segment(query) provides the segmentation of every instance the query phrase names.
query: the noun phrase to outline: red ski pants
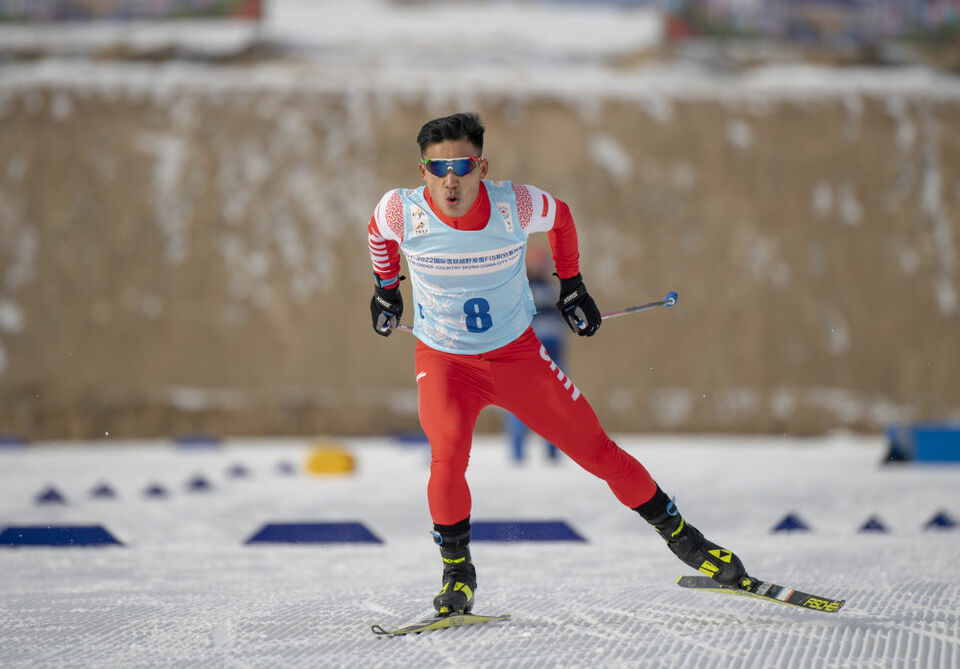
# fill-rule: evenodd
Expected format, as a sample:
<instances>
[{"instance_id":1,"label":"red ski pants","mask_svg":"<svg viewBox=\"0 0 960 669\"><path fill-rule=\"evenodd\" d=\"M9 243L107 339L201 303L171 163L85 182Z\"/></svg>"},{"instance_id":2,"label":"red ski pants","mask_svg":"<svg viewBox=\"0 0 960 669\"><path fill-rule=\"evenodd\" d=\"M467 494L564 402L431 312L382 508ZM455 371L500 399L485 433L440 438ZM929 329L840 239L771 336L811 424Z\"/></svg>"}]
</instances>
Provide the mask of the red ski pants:
<instances>
[{"instance_id":1,"label":"red ski pants","mask_svg":"<svg viewBox=\"0 0 960 669\"><path fill-rule=\"evenodd\" d=\"M481 409L492 404L505 408L549 442L554 444L584 469L607 482L616 497L628 507L635 508L652 498L657 485L642 464L620 448L607 436L591 406L572 382L549 357L531 328L508 345L483 354L468 355L439 352L420 342L416 345L415 366L419 397L419 419L431 446L431 466L428 487L428 501L433 523L450 526L468 517L471 510L471 497L465 477L476 419Z\"/></svg>"}]
</instances>

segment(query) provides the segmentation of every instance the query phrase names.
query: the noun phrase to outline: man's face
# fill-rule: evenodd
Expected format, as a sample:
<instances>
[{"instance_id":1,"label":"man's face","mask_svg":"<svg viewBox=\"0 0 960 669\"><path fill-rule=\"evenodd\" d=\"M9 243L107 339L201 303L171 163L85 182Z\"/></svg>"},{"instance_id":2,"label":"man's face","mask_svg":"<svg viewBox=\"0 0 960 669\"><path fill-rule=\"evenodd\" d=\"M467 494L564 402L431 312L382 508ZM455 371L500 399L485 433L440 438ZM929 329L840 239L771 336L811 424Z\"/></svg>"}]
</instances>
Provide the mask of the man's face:
<instances>
[{"instance_id":1,"label":"man's face","mask_svg":"<svg viewBox=\"0 0 960 669\"><path fill-rule=\"evenodd\" d=\"M422 162L419 167L420 175L432 198L444 215L453 218L463 216L471 207L479 194L480 182L487 174L488 164L485 159L481 159L476 167L464 176L457 176L451 169L442 177L438 177L428 171ZM468 139L448 140L427 146L423 156L427 159L447 159L479 156L480 151Z\"/></svg>"}]
</instances>

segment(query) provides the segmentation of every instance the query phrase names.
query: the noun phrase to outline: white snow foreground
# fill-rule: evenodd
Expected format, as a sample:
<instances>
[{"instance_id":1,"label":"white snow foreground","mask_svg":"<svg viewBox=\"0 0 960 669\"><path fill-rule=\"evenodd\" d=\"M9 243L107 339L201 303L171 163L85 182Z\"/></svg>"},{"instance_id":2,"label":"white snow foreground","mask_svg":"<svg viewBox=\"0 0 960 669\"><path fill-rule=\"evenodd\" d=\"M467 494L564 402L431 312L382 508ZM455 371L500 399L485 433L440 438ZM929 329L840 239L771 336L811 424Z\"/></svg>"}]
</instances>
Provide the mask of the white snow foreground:
<instances>
[{"instance_id":1,"label":"white snow foreground","mask_svg":"<svg viewBox=\"0 0 960 669\"><path fill-rule=\"evenodd\" d=\"M0 547L0 667L432 667L759 667L960 667L960 580L956 575L960 529L923 529L936 513L960 518L960 467L880 466L886 447L879 438L698 438L649 436L617 439L644 463L695 526L740 555L753 575L848 601L840 614L823 614L770 603L682 590L674 582L689 572L635 513L619 505L605 485L568 461L552 467L534 443L525 466L512 465L503 440L478 438L469 472L476 520L564 520L588 541L547 543L473 543L479 578L476 612L513 614L510 622L384 640L371 633L370 624L395 625L426 613L441 576L425 501L427 450L380 440L341 440L358 461L354 475L322 479L277 473L278 462L302 462L312 445L308 440L234 441L217 450L183 451L161 443L42 444L26 449L0 450L0 531L9 526L101 525L124 545L95 548ZM358 521L384 542L377 544L244 544L266 523ZM799 515L811 532L770 533L787 512ZM68 503L36 505L34 496L54 486ZM881 520L889 532L858 532L871 515ZM104 483L116 491L116 499L92 498L90 492ZM211 484L206 492L189 492L186 484L201 475ZM144 497L143 491L156 483L169 491L166 498Z\"/></svg>"}]
</instances>

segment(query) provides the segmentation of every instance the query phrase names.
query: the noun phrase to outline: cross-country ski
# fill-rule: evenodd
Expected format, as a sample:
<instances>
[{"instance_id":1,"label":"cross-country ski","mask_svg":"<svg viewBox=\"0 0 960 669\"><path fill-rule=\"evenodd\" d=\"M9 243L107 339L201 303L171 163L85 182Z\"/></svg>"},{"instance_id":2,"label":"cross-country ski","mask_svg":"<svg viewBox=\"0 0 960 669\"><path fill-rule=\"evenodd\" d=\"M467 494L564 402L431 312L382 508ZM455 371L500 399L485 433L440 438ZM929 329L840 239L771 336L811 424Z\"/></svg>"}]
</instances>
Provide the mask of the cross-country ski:
<instances>
[{"instance_id":1,"label":"cross-country ski","mask_svg":"<svg viewBox=\"0 0 960 669\"><path fill-rule=\"evenodd\" d=\"M791 605L810 610L828 613L838 613L845 603L845 600L811 594L760 580L752 579L746 587L725 586L706 576L681 576L677 582L681 587L718 593L749 597L763 600Z\"/></svg>"},{"instance_id":2,"label":"cross-country ski","mask_svg":"<svg viewBox=\"0 0 960 669\"><path fill-rule=\"evenodd\" d=\"M380 625L372 625L371 629L374 634L390 637L407 635L448 628L487 624L493 622L504 622L511 618L511 614L491 615L480 615L470 613L466 614L443 616L434 616L409 624L394 628L385 628Z\"/></svg>"}]
</instances>

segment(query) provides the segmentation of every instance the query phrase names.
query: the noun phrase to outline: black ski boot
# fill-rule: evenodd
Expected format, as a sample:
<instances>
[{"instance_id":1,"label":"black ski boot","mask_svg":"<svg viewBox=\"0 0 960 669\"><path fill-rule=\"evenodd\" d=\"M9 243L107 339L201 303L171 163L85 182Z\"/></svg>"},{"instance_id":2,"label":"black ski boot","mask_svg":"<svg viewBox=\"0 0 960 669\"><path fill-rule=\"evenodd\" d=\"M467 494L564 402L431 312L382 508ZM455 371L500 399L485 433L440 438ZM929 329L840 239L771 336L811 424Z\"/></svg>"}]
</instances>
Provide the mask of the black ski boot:
<instances>
[{"instance_id":1,"label":"black ski boot","mask_svg":"<svg viewBox=\"0 0 960 669\"><path fill-rule=\"evenodd\" d=\"M671 551L684 563L724 585L739 587L747 587L751 582L740 559L730 551L704 538L701 532L684 520L673 501L658 487L654 497L650 501L634 509L661 534Z\"/></svg>"},{"instance_id":2,"label":"black ski boot","mask_svg":"<svg viewBox=\"0 0 960 669\"><path fill-rule=\"evenodd\" d=\"M476 571L472 561L469 547L470 531L469 519L452 526L442 526L436 525L433 534L435 541L439 546L443 567L442 588L433 600L433 604L438 616L444 616L468 613L472 610L475 590L477 586Z\"/></svg>"}]
</instances>

